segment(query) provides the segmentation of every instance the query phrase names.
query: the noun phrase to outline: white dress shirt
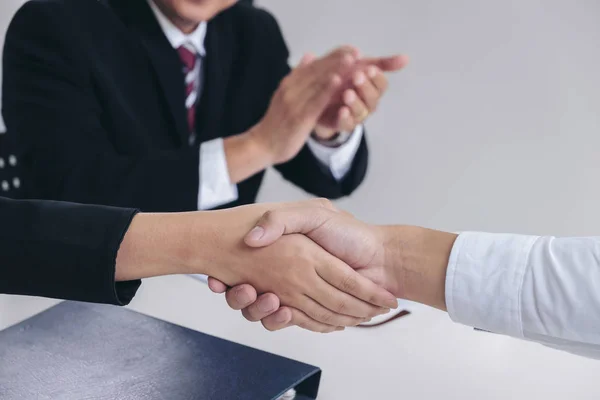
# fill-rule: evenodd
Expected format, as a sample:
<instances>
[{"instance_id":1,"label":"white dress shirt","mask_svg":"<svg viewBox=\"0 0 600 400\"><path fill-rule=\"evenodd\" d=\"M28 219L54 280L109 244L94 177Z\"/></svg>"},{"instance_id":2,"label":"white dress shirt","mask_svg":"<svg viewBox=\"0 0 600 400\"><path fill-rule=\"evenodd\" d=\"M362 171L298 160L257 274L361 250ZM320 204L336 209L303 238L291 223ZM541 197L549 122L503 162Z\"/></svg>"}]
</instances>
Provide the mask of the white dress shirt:
<instances>
[{"instance_id":1,"label":"white dress shirt","mask_svg":"<svg viewBox=\"0 0 600 400\"><path fill-rule=\"evenodd\" d=\"M201 143L200 150L198 210L206 210L235 201L238 197L237 185L231 182L222 138ZM319 161L328 167L337 180L341 180L351 168L353 160L360 145L363 133L363 126L358 126L347 142L336 148L331 148L323 145L312 139L308 139L308 146ZM189 34L184 34L165 16L152 0L147 0L159 24L172 47L176 49L183 45L191 46L203 58L206 54L204 43L207 26L206 22L199 24L195 31ZM200 59L199 64L204 60Z\"/></svg>"},{"instance_id":2,"label":"white dress shirt","mask_svg":"<svg viewBox=\"0 0 600 400\"><path fill-rule=\"evenodd\" d=\"M485 330L541 343L548 346L593 358L600 358L600 237L576 238L561 238L481 233L464 233L459 235L452 250L446 277L446 301L449 314L454 321Z\"/></svg>"}]
</instances>

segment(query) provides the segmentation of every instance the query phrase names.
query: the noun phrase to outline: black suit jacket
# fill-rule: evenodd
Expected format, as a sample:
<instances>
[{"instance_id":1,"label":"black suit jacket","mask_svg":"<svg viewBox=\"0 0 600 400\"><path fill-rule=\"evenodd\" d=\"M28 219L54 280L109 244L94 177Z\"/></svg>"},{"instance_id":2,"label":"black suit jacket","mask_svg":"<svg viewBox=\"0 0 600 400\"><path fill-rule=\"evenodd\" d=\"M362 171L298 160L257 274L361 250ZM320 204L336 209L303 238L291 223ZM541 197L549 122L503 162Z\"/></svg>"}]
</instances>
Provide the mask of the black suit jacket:
<instances>
[{"instance_id":1,"label":"black suit jacket","mask_svg":"<svg viewBox=\"0 0 600 400\"><path fill-rule=\"evenodd\" d=\"M73 300L123 305L129 302L140 285L140 281L115 283L115 261L120 244L136 211L100 206L72 204L47 201L18 201L0 198L0 293L40 296Z\"/></svg>"},{"instance_id":2,"label":"black suit jacket","mask_svg":"<svg viewBox=\"0 0 600 400\"><path fill-rule=\"evenodd\" d=\"M185 90L180 59L164 35L145 0L34 0L24 5L15 16L7 32L4 53L3 113L9 131L16 136L26 180L34 185L29 195L41 198L139 208L145 211L183 211L196 209L199 180L199 145L189 146L184 102ZM197 109L196 125L200 142L245 132L262 118L279 83L289 72L287 49L276 21L269 13L239 2L209 22L206 40L205 88ZM366 145L363 140L350 173L339 183L305 146L293 160L277 167L284 177L314 195L333 198L349 195L365 177L368 155ZM239 199L225 207L255 202L264 173L259 173L238 185Z\"/></svg>"}]
</instances>

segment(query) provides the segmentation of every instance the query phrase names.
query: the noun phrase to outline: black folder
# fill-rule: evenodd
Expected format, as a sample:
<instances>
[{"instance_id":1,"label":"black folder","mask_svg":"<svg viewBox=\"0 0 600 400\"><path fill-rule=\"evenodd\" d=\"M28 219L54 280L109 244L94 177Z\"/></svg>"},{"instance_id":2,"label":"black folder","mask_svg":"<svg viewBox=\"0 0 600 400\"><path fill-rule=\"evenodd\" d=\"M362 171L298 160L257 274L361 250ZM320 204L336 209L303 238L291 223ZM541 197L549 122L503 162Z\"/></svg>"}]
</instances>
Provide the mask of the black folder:
<instances>
[{"instance_id":1,"label":"black folder","mask_svg":"<svg viewBox=\"0 0 600 400\"><path fill-rule=\"evenodd\" d=\"M312 366L211 336L118 307L70 302L64 302L21 323L0 332L0 399L115 400L122 399L211 400L246 399L250 400L277 399L290 389L296 389L296 399L316 399L321 372L317 367Z\"/></svg>"}]
</instances>

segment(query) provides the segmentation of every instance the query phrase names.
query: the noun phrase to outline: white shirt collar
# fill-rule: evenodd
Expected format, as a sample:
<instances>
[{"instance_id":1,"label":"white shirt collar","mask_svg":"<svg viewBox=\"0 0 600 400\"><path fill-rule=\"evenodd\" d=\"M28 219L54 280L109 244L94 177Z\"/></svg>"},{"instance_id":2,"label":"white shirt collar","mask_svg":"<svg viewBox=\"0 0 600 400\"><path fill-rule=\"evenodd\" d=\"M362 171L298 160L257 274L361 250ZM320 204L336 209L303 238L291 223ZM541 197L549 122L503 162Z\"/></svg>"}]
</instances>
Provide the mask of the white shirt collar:
<instances>
[{"instance_id":1,"label":"white shirt collar","mask_svg":"<svg viewBox=\"0 0 600 400\"><path fill-rule=\"evenodd\" d=\"M181 32L164 14L154 2L153 0L147 0L160 26L171 45L175 49L185 45L193 47L199 56L205 56L206 53L204 44L207 28L207 24L205 21L201 22L198 26L192 33L188 34Z\"/></svg>"}]
</instances>

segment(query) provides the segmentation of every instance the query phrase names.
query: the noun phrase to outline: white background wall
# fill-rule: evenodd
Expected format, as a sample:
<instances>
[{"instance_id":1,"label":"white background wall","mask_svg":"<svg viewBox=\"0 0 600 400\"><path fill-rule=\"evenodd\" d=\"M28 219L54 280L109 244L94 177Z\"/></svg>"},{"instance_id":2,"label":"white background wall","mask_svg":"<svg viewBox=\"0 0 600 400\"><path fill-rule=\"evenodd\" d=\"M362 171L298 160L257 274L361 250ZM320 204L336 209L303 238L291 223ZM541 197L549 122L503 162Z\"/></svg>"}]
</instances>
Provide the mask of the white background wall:
<instances>
[{"instance_id":1,"label":"white background wall","mask_svg":"<svg viewBox=\"0 0 600 400\"><path fill-rule=\"evenodd\" d=\"M380 223L409 223L450 230L482 230L564 235L600 235L599 187L600 105L600 1L584 0L433 1L383 0L356 1L340 0L258 0L277 16L296 61L304 51L324 52L337 45L351 42L370 55L404 52L413 58L408 69L392 77L390 90L377 114L367 122L372 156L368 179L353 197L338 203L365 220ZM452 398L599 398L600 388L596 383L599 364L504 338L471 333L469 329L453 326L442 314L424 309L405 322L377 331L377 346L366 332L345 333L332 339L293 331L272 335L244 323L237 314L228 312L220 299L194 292L196 283L174 277L149 281L132 307L197 329L324 366L323 399L338 399L346 386L348 398L357 399L400 392L408 398L438 398L453 392ZM34 300L0 297L0 326L51 303ZM305 196L271 173L261 194L261 200L290 200ZM3 0L0 4L0 30L4 25L21 0Z\"/></svg>"},{"instance_id":2,"label":"white background wall","mask_svg":"<svg viewBox=\"0 0 600 400\"><path fill-rule=\"evenodd\" d=\"M599 234L600 223L598 174L600 170L600 73L600 3L594 0L550 1L521 0L495 1L372 0L368 1L322 0L287 1L258 0L277 16L296 60L307 50L322 53L339 44L350 43L373 55L403 52L413 59L407 70L392 77L391 88L380 109L367 124L373 158L368 179L353 198L340 203L366 220L383 223L412 223L447 229L479 229L567 235ZM263 192L264 199L296 198L297 192L283 189L273 178Z\"/></svg>"}]
</instances>

